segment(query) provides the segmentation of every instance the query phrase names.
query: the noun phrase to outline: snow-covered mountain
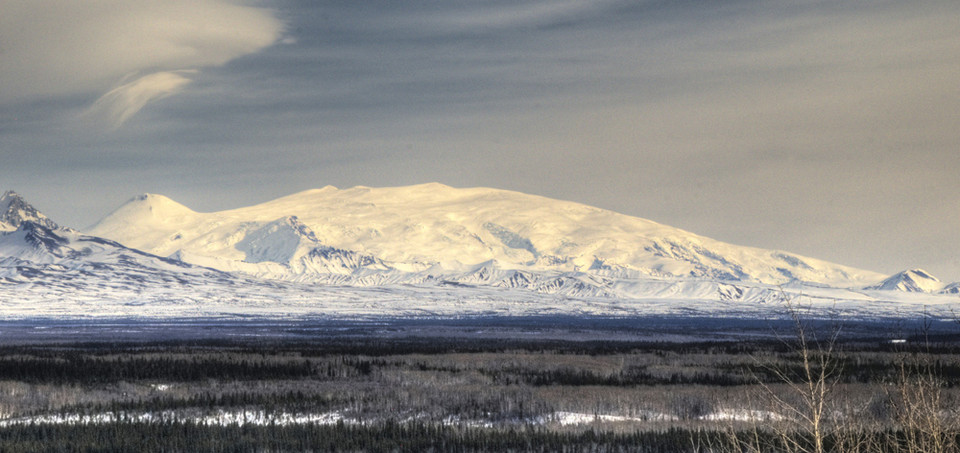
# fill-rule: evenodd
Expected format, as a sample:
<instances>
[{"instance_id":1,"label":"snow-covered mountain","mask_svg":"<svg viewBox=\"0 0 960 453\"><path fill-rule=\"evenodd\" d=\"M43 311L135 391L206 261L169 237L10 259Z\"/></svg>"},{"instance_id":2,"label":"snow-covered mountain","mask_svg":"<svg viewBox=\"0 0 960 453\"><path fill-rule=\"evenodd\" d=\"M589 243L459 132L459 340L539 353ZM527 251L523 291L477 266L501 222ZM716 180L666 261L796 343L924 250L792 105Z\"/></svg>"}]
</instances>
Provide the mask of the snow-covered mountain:
<instances>
[{"instance_id":1,"label":"snow-covered mountain","mask_svg":"<svg viewBox=\"0 0 960 453\"><path fill-rule=\"evenodd\" d=\"M59 229L58 225L41 213L35 208L24 200L20 195L12 191L6 191L0 198L0 232L16 230L22 223L28 221L36 223L49 229Z\"/></svg>"},{"instance_id":2,"label":"snow-covered mountain","mask_svg":"<svg viewBox=\"0 0 960 453\"><path fill-rule=\"evenodd\" d=\"M0 314L1 318L31 316L83 316L91 314L101 316L119 313L126 315L137 314L141 305L166 301L164 309L168 316L188 315L189 311L182 311L181 305L207 293L221 293L225 287L240 286L241 280L232 275L208 268L203 268L129 248L110 240L82 234L72 229L59 227L14 192L6 192L0 200L2 230L0 234ZM110 307L113 302L132 309L124 313Z\"/></svg>"},{"instance_id":3,"label":"snow-covered mountain","mask_svg":"<svg viewBox=\"0 0 960 453\"><path fill-rule=\"evenodd\" d=\"M943 287L943 283L938 279L922 269L910 269L893 275L874 286L867 289L889 290L896 291L933 293L939 290Z\"/></svg>"},{"instance_id":4,"label":"snow-covered mountain","mask_svg":"<svg viewBox=\"0 0 960 453\"><path fill-rule=\"evenodd\" d=\"M879 284L867 287L866 289L922 293L960 294L960 282L948 284L945 284L937 278L922 269L910 269L895 274L880 282Z\"/></svg>"},{"instance_id":5,"label":"snow-covered mountain","mask_svg":"<svg viewBox=\"0 0 960 453\"><path fill-rule=\"evenodd\" d=\"M305 192L253 207L217 213L197 213L162 196L150 195L135 198L99 223L93 231L120 239L126 244L60 227L11 191L2 197L2 230L0 234L0 319L35 317L143 317L152 318L269 317L428 317L568 315L579 316L641 316L654 315L769 316L783 297L801 297L812 309L841 310L853 316L936 312L939 305L946 314L956 301L952 284L941 295L862 288L881 279L874 274L785 253L729 245L655 223L573 203L490 189L454 189L437 184L393 189L325 189Z\"/></svg>"},{"instance_id":6,"label":"snow-covered mountain","mask_svg":"<svg viewBox=\"0 0 960 453\"><path fill-rule=\"evenodd\" d=\"M153 283L164 285L172 283L189 286L191 278L205 278L230 279L231 275L212 269L199 267L125 247L115 242L97 237L85 235L66 228L51 229L44 225L30 221L23 221L17 229L0 234L0 279L5 284L28 283L32 285L53 287L65 285L75 288L76 283L105 285L141 289Z\"/></svg>"},{"instance_id":7,"label":"snow-covered mountain","mask_svg":"<svg viewBox=\"0 0 960 453\"><path fill-rule=\"evenodd\" d=\"M498 269L541 273L574 272L610 278L677 278L779 284L796 280L833 286L860 287L880 281L882 275L779 251L735 246L646 220L571 202L488 188L457 189L437 183L405 187L336 189L332 187L302 192L255 206L212 213L199 213L158 194L137 196L95 225L89 232L153 253L224 270L295 280L326 279L325 273L354 274L368 278L375 273L388 280L397 274L430 270L430 274L459 275L486 263Z\"/></svg>"},{"instance_id":8,"label":"snow-covered mountain","mask_svg":"<svg viewBox=\"0 0 960 453\"><path fill-rule=\"evenodd\" d=\"M947 285L939 292L942 294L960 294L960 282L956 282Z\"/></svg>"}]
</instances>

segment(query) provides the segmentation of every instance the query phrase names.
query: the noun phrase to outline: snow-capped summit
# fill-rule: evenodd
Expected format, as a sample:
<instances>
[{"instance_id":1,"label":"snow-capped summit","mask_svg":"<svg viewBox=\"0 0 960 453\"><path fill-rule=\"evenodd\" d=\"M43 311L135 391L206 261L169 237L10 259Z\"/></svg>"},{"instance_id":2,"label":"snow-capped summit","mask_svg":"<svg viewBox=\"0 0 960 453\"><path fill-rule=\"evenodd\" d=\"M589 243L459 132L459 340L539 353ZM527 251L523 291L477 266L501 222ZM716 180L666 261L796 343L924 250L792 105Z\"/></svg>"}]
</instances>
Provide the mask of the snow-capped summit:
<instances>
[{"instance_id":1,"label":"snow-capped summit","mask_svg":"<svg viewBox=\"0 0 960 453\"><path fill-rule=\"evenodd\" d=\"M6 191L0 198L0 231L13 231L20 227L23 222L33 222L50 229L58 229L59 226L23 199L20 195L13 191Z\"/></svg>"},{"instance_id":2,"label":"snow-capped summit","mask_svg":"<svg viewBox=\"0 0 960 453\"><path fill-rule=\"evenodd\" d=\"M882 275L783 252L727 244L655 222L576 203L491 188L456 188L434 183L403 187L385 188L356 187L342 190L331 186L302 192L250 207L211 213L198 213L162 196L136 197L90 229L91 233L163 256L177 255L188 261L227 270L242 270L247 264L296 266L290 261L312 241L325 247L369 257L356 262L397 269L423 269L437 265L450 272L462 272L480 263L493 262L503 269L545 272L568 272L652 278L677 278L740 281L780 284L796 280L821 284L860 287L883 279ZM293 227L284 220L295 217L307 230Z\"/></svg>"},{"instance_id":3,"label":"snow-capped summit","mask_svg":"<svg viewBox=\"0 0 960 453\"><path fill-rule=\"evenodd\" d=\"M50 313L67 314L80 307L73 304L78 300L98 302L114 298L132 306L150 302L163 302L171 299L170 291L180 291L177 298L188 300L193 294L214 283L228 286L233 284L235 277L212 269L193 266L126 247L113 241L83 234L68 228L60 228L13 192L7 192L2 198L4 231L0 232L0 300L3 300L5 317L12 312L34 314L38 303L49 302ZM176 305L169 305L164 308L174 314L181 312ZM98 310L96 302L88 312L97 314L109 314Z\"/></svg>"},{"instance_id":4,"label":"snow-capped summit","mask_svg":"<svg viewBox=\"0 0 960 453\"><path fill-rule=\"evenodd\" d=\"M874 286L868 287L867 289L885 290L909 292L918 292L931 293L939 291L943 287L943 283L938 279L922 269L910 269L893 275Z\"/></svg>"},{"instance_id":5,"label":"snow-capped summit","mask_svg":"<svg viewBox=\"0 0 960 453\"><path fill-rule=\"evenodd\" d=\"M112 226L116 228L131 228L139 225L174 224L182 219L196 214L195 212L163 195L144 193L130 199L107 217L115 219L122 224Z\"/></svg>"}]
</instances>

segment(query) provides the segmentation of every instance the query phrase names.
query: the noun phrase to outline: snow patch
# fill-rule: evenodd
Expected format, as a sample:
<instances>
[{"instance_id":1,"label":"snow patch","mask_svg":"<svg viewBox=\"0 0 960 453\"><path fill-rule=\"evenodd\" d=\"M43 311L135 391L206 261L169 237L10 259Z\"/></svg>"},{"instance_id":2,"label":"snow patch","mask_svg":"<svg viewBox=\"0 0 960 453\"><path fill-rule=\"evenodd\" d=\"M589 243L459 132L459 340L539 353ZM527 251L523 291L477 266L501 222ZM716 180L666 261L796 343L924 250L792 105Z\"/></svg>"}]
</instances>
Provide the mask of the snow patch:
<instances>
[{"instance_id":1,"label":"snow patch","mask_svg":"<svg viewBox=\"0 0 960 453\"><path fill-rule=\"evenodd\" d=\"M244 238L236 244L235 248L245 253L244 262L250 263L273 262L287 264L294 259L303 246L311 247L318 244L315 234L307 227L298 220L296 216L287 216L269 223L260 228L246 234Z\"/></svg>"},{"instance_id":2,"label":"snow patch","mask_svg":"<svg viewBox=\"0 0 960 453\"><path fill-rule=\"evenodd\" d=\"M786 418L782 415L771 411L744 409L727 409L700 417L700 419L710 421L732 421L759 422L782 421Z\"/></svg>"},{"instance_id":3,"label":"snow patch","mask_svg":"<svg viewBox=\"0 0 960 453\"><path fill-rule=\"evenodd\" d=\"M546 420L552 421L564 426L573 425L582 425L600 422L628 422L639 423L655 421L675 421L679 419L675 416L654 412L647 412L639 416L628 416L601 414L593 414L559 411L553 413L552 416L546 418Z\"/></svg>"}]
</instances>

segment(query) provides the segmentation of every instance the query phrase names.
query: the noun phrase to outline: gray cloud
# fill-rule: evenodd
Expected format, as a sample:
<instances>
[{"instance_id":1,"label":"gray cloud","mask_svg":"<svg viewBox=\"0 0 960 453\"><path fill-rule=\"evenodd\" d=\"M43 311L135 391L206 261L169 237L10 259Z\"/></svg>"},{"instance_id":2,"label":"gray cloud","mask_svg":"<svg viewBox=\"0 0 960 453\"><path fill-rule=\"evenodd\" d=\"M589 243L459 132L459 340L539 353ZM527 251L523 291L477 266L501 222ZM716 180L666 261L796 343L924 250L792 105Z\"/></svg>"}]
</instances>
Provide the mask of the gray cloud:
<instances>
[{"instance_id":1,"label":"gray cloud","mask_svg":"<svg viewBox=\"0 0 960 453\"><path fill-rule=\"evenodd\" d=\"M258 51L278 40L284 26L269 11L224 0L171 0L160 2L134 2L122 0L92 1L60 0L40 2L13 0L0 7L0 103L95 93L102 96L92 108L92 114L105 117L116 127L153 99L176 93L188 80L183 71L223 64L237 57Z\"/></svg>"},{"instance_id":2,"label":"gray cloud","mask_svg":"<svg viewBox=\"0 0 960 453\"><path fill-rule=\"evenodd\" d=\"M94 87L81 90L82 76L69 97L36 92L0 107L0 154L6 153L0 176L64 224L88 225L134 193L161 192L202 211L235 207L326 184L383 186L438 181L457 186L493 186L583 202L647 218L734 243L783 249L886 273L920 265L945 279L960 280L960 249L956 244L960 205L960 130L954 125L960 111L960 5L952 1L800 1L550 2L438 2L416 1L324 2L281 0L272 6L289 30L286 44L227 53L205 65L180 60L150 67L114 71ZM135 99L154 99L118 130L104 135L45 119L86 111L99 96L128 83L124 102L102 104L136 108ZM177 73L190 84L136 83L145 76L200 67L198 73ZM125 108L104 109L105 117L122 118ZM84 199L59 201L66 187ZM190 94L156 98L185 89Z\"/></svg>"}]
</instances>

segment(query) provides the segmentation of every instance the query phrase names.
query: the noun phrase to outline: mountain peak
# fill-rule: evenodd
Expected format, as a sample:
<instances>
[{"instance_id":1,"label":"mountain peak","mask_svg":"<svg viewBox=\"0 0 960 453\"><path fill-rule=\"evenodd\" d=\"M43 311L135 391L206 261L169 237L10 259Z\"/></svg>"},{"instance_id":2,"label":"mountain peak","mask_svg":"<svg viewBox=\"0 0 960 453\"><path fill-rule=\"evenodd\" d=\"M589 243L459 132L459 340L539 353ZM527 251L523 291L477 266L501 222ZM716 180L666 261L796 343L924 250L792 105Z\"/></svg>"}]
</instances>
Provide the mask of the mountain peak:
<instances>
[{"instance_id":1,"label":"mountain peak","mask_svg":"<svg viewBox=\"0 0 960 453\"><path fill-rule=\"evenodd\" d=\"M128 200L127 204L137 204L153 206L172 206L185 208L186 207L168 197L161 194L143 193Z\"/></svg>"},{"instance_id":2,"label":"mountain peak","mask_svg":"<svg viewBox=\"0 0 960 453\"><path fill-rule=\"evenodd\" d=\"M916 268L903 271L893 275L874 286L869 287L868 289L890 290L908 292L936 292L943 286L941 281L929 273L921 269Z\"/></svg>"},{"instance_id":3,"label":"mountain peak","mask_svg":"<svg viewBox=\"0 0 960 453\"><path fill-rule=\"evenodd\" d=\"M130 199L112 214L121 213L125 216L131 216L143 218L153 218L164 219L172 217L194 214L194 211L164 195L144 193Z\"/></svg>"},{"instance_id":4,"label":"mountain peak","mask_svg":"<svg viewBox=\"0 0 960 453\"><path fill-rule=\"evenodd\" d=\"M799 256L723 243L658 223L576 203L492 188L454 188L436 182L403 187L379 188L359 186L347 189L326 188L304 191L252 206L217 212L196 213L160 195L140 196L103 220L89 232L164 257L181 250L198 260L218 260L223 269L270 262L291 263L319 245L369 255L395 267L420 268L442 262L472 265L495 260L505 268L555 272L579 271L609 273L667 278L735 279L777 284L792 280L860 287L883 279L882 275ZM605 266L592 269L598 258Z\"/></svg>"},{"instance_id":5,"label":"mountain peak","mask_svg":"<svg viewBox=\"0 0 960 453\"><path fill-rule=\"evenodd\" d=\"M148 237L152 240L160 240L168 236L174 236L180 222L187 221L198 214L185 206L163 195L144 193L130 199L110 214L91 227L85 230L97 232L93 236L111 238L116 231L125 231L137 237ZM172 233L166 230L174 229Z\"/></svg>"},{"instance_id":6,"label":"mountain peak","mask_svg":"<svg viewBox=\"0 0 960 453\"><path fill-rule=\"evenodd\" d=\"M930 279L938 282L941 281L928 272L922 269L915 268L907 270L902 273L915 277Z\"/></svg>"},{"instance_id":7,"label":"mountain peak","mask_svg":"<svg viewBox=\"0 0 960 453\"><path fill-rule=\"evenodd\" d=\"M59 229L58 225L41 213L35 208L24 200L22 196L11 190L7 190L0 198L0 230L7 231L11 231L18 228L25 222L33 222L50 229Z\"/></svg>"}]
</instances>

